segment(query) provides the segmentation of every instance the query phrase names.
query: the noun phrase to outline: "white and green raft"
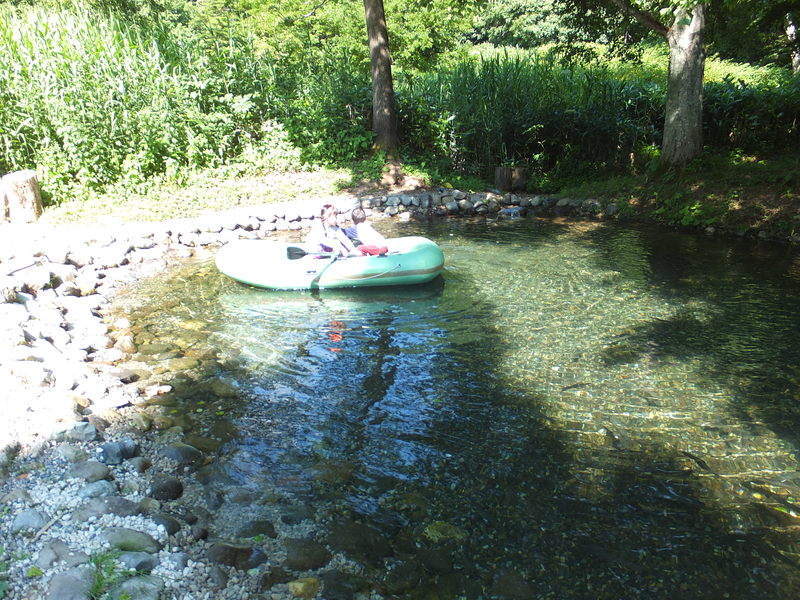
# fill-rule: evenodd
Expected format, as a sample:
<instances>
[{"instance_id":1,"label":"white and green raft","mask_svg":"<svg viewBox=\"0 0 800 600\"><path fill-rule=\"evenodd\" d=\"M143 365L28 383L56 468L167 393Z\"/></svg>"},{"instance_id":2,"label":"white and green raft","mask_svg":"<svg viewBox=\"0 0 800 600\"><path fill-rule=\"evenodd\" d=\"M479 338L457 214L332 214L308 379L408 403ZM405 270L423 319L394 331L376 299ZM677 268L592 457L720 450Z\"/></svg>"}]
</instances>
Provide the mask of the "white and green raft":
<instances>
[{"instance_id":1,"label":"white and green raft","mask_svg":"<svg viewBox=\"0 0 800 600\"><path fill-rule=\"evenodd\" d=\"M427 238L415 236L387 239L388 254L381 256L337 257L310 255L290 261L290 246L296 250L298 245L266 240L241 240L232 242L220 249L216 256L216 264L220 272L240 282L257 287L280 290L325 289L376 286L407 285L425 283L437 277L443 269L444 257L438 245Z\"/></svg>"}]
</instances>

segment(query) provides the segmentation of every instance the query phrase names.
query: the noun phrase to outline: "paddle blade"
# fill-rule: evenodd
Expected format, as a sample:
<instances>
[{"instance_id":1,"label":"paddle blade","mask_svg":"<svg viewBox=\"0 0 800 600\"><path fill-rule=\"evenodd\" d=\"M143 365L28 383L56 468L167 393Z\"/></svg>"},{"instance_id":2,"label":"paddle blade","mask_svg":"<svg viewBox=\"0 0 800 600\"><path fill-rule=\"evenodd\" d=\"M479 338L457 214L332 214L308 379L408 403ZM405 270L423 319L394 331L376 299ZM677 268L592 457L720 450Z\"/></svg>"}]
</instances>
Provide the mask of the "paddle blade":
<instances>
[{"instance_id":1,"label":"paddle blade","mask_svg":"<svg viewBox=\"0 0 800 600\"><path fill-rule=\"evenodd\" d=\"M303 249L299 247L295 247L289 246L287 249L287 258L290 260L294 260L301 259L309 254Z\"/></svg>"}]
</instances>

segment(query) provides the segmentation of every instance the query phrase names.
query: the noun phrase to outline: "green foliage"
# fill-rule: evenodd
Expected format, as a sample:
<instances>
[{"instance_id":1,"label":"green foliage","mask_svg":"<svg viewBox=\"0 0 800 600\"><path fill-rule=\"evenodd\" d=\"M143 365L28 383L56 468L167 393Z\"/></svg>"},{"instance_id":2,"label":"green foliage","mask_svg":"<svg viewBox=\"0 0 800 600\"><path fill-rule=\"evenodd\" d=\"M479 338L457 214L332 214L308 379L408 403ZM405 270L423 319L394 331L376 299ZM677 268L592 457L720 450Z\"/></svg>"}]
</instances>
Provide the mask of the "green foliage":
<instances>
[{"instance_id":1,"label":"green foliage","mask_svg":"<svg viewBox=\"0 0 800 600\"><path fill-rule=\"evenodd\" d=\"M607 66L615 77L631 80L647 80L662 86L667 80L669 61L669 52L666 44L648 44L643 46L637 60L622 60L612 54L603 45L592 45L596 50L598 62ZM706 82L721 82L730 80L750 85L762 85L779 86L791 80L791 74L788 69L774 65L761 65L735 61L723 58L717 55L711 55L706 57L704 78Z\"/></svg>"},{"instance_id":2,"label":"green foliage","mask_svg":"<svg viewBox=\"0 0 800 600\"><path fill-rule=\"evenodd\" d=\"M69 195L77 189L102 186L122 178L134 183L185 166L218 165L260 136L262 115L274 104L270 85L273 69L247 50L248 42L231 29L224 38L208 39L190 26L156 20L132 23L122 15L74 6L58 8L0 5L0 171L38 166L49 193Z\"/></svg>"},{"instance_id":3,"label":"green foliage","mask_svg":"<svg viewBox=\"0 0 800 600\"><path fill-rule=\"evenodd\" d=\"M561 41L571 33L568 27L554 10L554 0L498 0L485 4L475 18L469 38L473 43L487 43L499 46L513 46L523 48L532 48Z\"/></svg>"},{"instance_id":4,"label":"green foliage","mask_svg":"<svg viewBox=\"0 0 800 600\"><path fill-rule=\"evenodd\" d=\"M0 546L0 599L5 598L7 594L9 586L8 577L9 563L6 551L4 547Z\"/></svg>"},{"instance_id":5,"label":"green foliage","mask_svg":"<svg viewBox=\"0 0 800 600\"><path fill-rule=\"evenodd\" d=\"M587 177L611 172L650 172L657 163L663 121L665 92L657 77L618 76L618 63L593 63L588 66L563 63L546 54L517 52L509 55L498 53L467 60L417 79L413 86L399 86L400 113L403 138L418 156L426 153L449 160L458 171L488 177L497 164L522 164L531 167L533 189L548 190L565 173ZM705 137L710 147L751 151L790 149L800 144L800 78L790 78L784 69L781 76L751 85L728 78L705 85Z\"/></svg>"},{"instance_id":6,"label":"green foliage","mask_svg":"<svg viewBox=\"0 0 800 600\"><path fill-rule=\"evenodd\" d=\"M35 578L40 577L43 575L43 570L36 566L30 566L26 572L26 576L31 578Z\"/></svg>"},{"instance_id":7,"label":"green foliage","mask_svg":"<svg viewBox=\"0 0 800 600\"><path fill-rule=\"evenodd\" d=\"M409 140L421 153L429 143L436 153L451 159L455 167L469 173L487 175L499 164L509 162L528 165L537 172L574 168L575 163L590 164L603 169L624 167L637 149L657 138L663 93L659 87L616 80L603 69L571 67L537 58L495 56L490 58L465 61L452 69L439 71L418 82L413 92L417 99L414 109L405 116L404 131L427 133L421 140L413 138Z\"/></svg>"},{"instance_id":8,"label":"green foliage","mask_svg":"<svg viewBox=\"0 0 800 600\"><path fill-rule=\"evenodd\" d=\"M281 116L289 132L291 141L302 150L302 157L307 161L331 162L341 160L352 160L366 153L372 144L373 136L370 130L371 102L371 86L368 73L353 68L343 55L336 56L325 55L308 59L301 76L296 82L296 86L285 100Z\"/></svg>"},{"instance_id":9,"label":"green foliage","mask_svg":"<svg viewBox=\"0 0 800 600\"><path fill-rule=\"evenodd\" d=\"M245 26L258 35L260 48L288 65L304 65L308 54L320 55L328 53L344 56L346 61L361 73L368 73L369 56L366 49L366 32L363 1L359 0L338 0L334 2L321 2L314 0L235 0L224 4L236 7L247 15ZM394 68L399 72L417 73L428 70L452 50L458 46L469 27L478 0L384 0Z\"/></svg>"},{"instance_id":10,"label":"green foliage","mask_svg":"<svg viewBox=\"0 0 800 600\"><path fill-rule=\"evenodd\" d=\"M639 218L649 218L672 225L695 227L718 226L742 232L752 229L765 229L787 235L795 234L800 228L795 214L800 186L800 157L795 152L777 156L715 151L706 153L691 163L681 172L653 173L639 176L625 175L601 178L566 177L554 183L560 196L581 198L592 197L615 202L622 213Z\"/></svg>"},{"instance_id":11,"label":"green foliage","mask_svg":"<svg viewBox=\"0 0 800 600\"><path fill-rule=\"evenodd\" d=\"M115 585L125 578L125 573L117 560L120 554L118 551L105 551L94 554L90 558L90 564L93 569L93 580L89 591L89 595L92 600L99 600Z\"/></svg>"},{"instance_id":12,"label":"green foliage","mask_svg":"<svg viewBox=\"0 0 800 600\"><path fill-rule=\"evenodd\" d=\"M362 2L351 0L323 3L312 0L206 0L192 4L177 0L47 0L9 3L0 1L0 171L37 167L49 200L97 198L96 190L106 190L114 207L125 205L122 198L196 183L206 172L221 178L290 171L309 163L352 166L356 178L380 175L382 156L364 160L371 147L371 89ZM472 27L471 38L524 45L545 40L568 41L577 30L556 13L561 1L501 0L487 5L471 0L386 0L402 139L409 172L435 184L456 181L461 188L480 187L498 163L529 165L533 190L554 190L566 176L592 177L612 173L648 173L656 162L663 120L667 55L663 44L633 48L643 60L632 63L619 61L612 52L614 43L583 46L597 58L591 62L566 62L549 49L510 50L481 47L482 56L470 56L462 42L477 4L484 7ZM705 140L710 147L747 152L793 148L800 140L800 82L783 68L746 65L711 57L705 95ZM626 22L614 21L626 42L643 37ZM610 19L615 9L607 7L592 14L592 19Z\"/></svg>"}]
</instances>

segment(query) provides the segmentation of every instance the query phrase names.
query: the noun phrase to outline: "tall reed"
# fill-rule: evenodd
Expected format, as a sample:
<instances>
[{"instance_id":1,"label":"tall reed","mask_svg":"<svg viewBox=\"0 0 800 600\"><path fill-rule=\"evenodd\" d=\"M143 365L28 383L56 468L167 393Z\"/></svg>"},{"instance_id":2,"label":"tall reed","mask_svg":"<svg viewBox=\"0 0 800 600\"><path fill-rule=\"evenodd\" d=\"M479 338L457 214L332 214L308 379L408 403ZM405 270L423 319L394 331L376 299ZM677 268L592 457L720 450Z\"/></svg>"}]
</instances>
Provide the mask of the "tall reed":
<instances>
[{"instance_id":1,"label":"tall reed","mask_svg":"<svg viewBox=\"0 0 800 600\"><path fill-rule=\"evenodd\" d=\"M136 181L181 165L198 166L219 163L258 131L262 115L274 105L271 67L256 59L248 44L234 35L219 40L189 29L170 31L156 20L132 24L113 13L77 8L46 8L0 4L0 171L37 166L44 174L48 190L55 191L85 186L99 186L125 177Z\"/></svg>"}]
</instances>

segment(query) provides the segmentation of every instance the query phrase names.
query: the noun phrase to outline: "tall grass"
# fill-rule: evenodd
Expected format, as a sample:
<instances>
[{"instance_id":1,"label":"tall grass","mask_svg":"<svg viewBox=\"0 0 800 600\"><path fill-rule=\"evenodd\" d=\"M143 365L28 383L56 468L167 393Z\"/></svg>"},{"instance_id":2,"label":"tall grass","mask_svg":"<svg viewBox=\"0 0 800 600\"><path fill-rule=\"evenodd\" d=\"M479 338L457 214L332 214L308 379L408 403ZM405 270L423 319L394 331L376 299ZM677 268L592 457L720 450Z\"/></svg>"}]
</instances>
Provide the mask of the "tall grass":
<instances>
[{"instance_id":1,"label":"tall grass","mask_svg":"<svg viewBox=\"0 0 800 600\"><path fill-rule=\"evenodd\" d=\"M246 43L232 34L224 39L203 37L202 32L169 30L155 21L131 24L113 13L77 8L14 7L0 4L0 171L38 166L51 193L68 193L82 187L98 187L123 177L135 181L185 165L198 166L218 164L257 135L262 116L274 103L271 68L256 59Z\"/></svg>"},{"instance_id":2,"label":"tall grass","mask_svg":"<svg viewBox=\"0 0 800 600\"><path fill-rule=\"evenodd\" d=\"M647 78L620 78L614 67L595 63L586 66L562 63L552 57L520 52L508 55L495 53L473 58L400 87L400 103L405 141L418 152L433 151L464 171L488 176L497 164L523 163L543 175L583 172L627 171L651 164L662 136L665 105L665 86ZM780 152L800 148L800 78L785 76L777 83L750 84L730 78L705 84L704 129L706 143L711 147L728 150Z\"/></svg>"},{"instance_id":3,"label":"tall grass","mask_svg":"<svg viewBox=\"0 0 800 600\"><path fill-rule=\"evenodd\" d=\"M410 141L418 146L433 143L439 152L448 153L459 167L486 173L500 163L525 163L541 169L556 168L565 163L591 163L610 168L618 168L628 162L631 153L642 145L652 144L659 134L659 109L663 104L663 92L659 86L622 81L612 78L605 70L568 67L539 58L494 56L489 58L467 61L450 70L438 72L424 79L405 92L413 98L414 108L406 116ZM433 124L429 139L414 140L414 134L425 130L425 122Z\"/></svg>"}]
</instances>

